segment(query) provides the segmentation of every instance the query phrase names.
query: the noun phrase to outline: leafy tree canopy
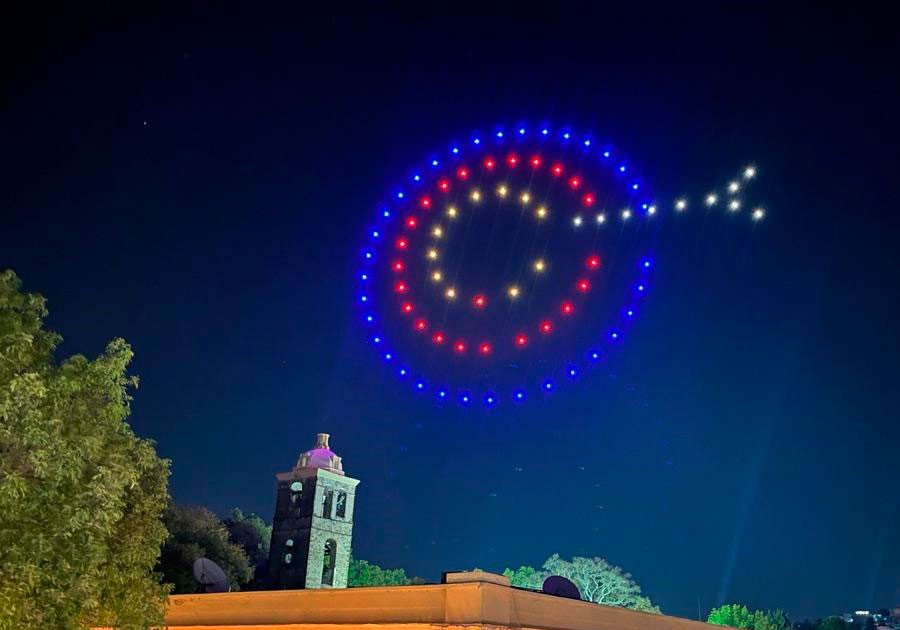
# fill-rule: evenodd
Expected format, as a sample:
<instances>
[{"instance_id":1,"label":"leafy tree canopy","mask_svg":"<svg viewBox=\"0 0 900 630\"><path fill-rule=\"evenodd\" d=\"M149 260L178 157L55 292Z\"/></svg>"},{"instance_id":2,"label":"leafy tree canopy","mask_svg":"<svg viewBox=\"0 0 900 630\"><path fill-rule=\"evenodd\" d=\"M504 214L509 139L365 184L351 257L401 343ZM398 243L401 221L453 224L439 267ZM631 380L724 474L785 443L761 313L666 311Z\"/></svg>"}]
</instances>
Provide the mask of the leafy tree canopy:
<instances>
[{"instance_id":1,"label":"leafy tree canopy","mask_svg":"<svg viewBox=\"0 0 900 630\"><path fill-rule=\"evenodd\" d=\"M726 604L718 608L714 608L709 614L708 623L742 629L759 630L791 630L792 624L783 611L778 609L768 611L760 610L751 612L746 606L738 604ZM844 630L842 628L833 630Z\"/></svg>"},{"instance_id":2,"label":"leafy tree canopy","mask_svg":"<svg viewBox=\"0 0 900 630\"><path fill-rule=\"evenodd\" d=\"M348 587L409 585L415 583L423 583L419 577L411 580L407 577L404 569L384 569L367 561L351 557L349 565L348 582Z\"/></svg>"},{"instance_id":3,"label":"leafy tree canopy","mask_svg":"<svg viewBox=\"0 0 900 630\"><path fill-rule=\"evenodd\" d=\"M163 545L158 567L166 582L173 584L175 593L193 593L201 590L192 573L193 562L198 558L206 557L221 567L228 578L231 590L238 590L253 577L253 569L243 548L231 542L227 529L214 513L203 507L187 507L172 505L165 511L164 520L169 536Z\"/></svg>"},{"instance_id":4,"label":"leafy tree canopy","mask_svg":"<svg viewBox=\"0 0 900 630\"><path fill-rule=\"evenodd\" d=\"M152 442L135 437L128 423L132 390L137 386L137 378L126 373L133 354L127 343L115 338L93 362L80 354L58 362L53 355L61 337L44 329L45 301L41 296L21 292L21 283L12 271L0 272L0 629L86 628L92 626L115 626L125 629L146 627L162 623L166 590L152 570L167 532L159 518L167 502L168 461L158 458Z\"/></svg>"},{"instance_id":5,"label":"leafy tree canopy","mask_svg":"<svg viewBox=\"0 0 900 630\"><path fill-rule=\"evenodd\" d=\"M260 517L254 514L244 514L239 508L234 508L229 517L223 521L232 542L242 548L247 555L251 565L256 571L257 577L261 569L267 566L272 532L272 526Z\"/></svg>"},{"instance_id":6,"label":"leafy tree canopy","mask_svg":"<svg viewBox=\"0 0 900 630\"><path fill-rule=\"evenodd\" d=\"M528 566L522 566L517 570L507 569L503 572L511 581L514 586L536 589L540 589L544 580L551 575L558 575L568 578L578 587L583 600L606 605L625 607L646 612L660 613L659 608L647 597L641 594L641 589L628 573L602 558L573 557L571 561L562 559L558 554L554 554L543 564L542 571Z\"/></svg>"}]
</instances>

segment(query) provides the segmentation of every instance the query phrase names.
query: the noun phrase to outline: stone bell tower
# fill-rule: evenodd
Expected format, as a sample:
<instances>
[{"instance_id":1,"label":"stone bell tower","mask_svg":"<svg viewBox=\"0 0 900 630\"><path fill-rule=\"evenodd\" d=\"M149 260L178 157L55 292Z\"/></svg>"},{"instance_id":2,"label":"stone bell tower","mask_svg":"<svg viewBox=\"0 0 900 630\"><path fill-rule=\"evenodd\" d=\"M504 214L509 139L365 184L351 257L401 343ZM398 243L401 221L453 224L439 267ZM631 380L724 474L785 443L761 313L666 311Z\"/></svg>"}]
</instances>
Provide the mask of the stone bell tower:
<instances>
[{"instance_id":1,"label":"stone bell tower","mask_svg":"<svg viewBox=\"0 0 900 630\"><path fill-rule=\"evenodd\" d=\"M341 459L328 447L329 434L319 433L314 447L300 456L292 471L277 474L277 493L269 560L269 578L274 589L323 588L346 588L351 548L355 491L358 481L344 475Z\"/></svg>"}]
</instances>

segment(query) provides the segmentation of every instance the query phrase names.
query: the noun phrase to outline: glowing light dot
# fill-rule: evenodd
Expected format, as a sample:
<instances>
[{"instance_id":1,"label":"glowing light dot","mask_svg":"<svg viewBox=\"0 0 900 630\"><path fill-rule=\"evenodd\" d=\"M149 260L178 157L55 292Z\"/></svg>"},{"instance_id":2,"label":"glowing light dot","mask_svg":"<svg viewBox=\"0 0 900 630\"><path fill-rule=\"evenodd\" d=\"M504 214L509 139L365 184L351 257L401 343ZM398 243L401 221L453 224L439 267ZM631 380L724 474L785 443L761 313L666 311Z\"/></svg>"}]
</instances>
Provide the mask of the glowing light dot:
<instances>
[{"instance_id":1,"label":"glowing light dot","mask_svg":"<svg viewBox=\"0 0 900 630\"><path fill-rule=\"evenodd\" d=\"M517 285L513 285L508 288L507 292L510 298L515 299L519 297L520 293L520 289Z\"/></svg>"},{"instance_id":2,"label":"glowing light dot","mask_svg":"<svg viewBox=\"0 0 900 630\"><path fill-rule=\"evenodd\" d=\"M481 309L487 305L487 301L486 297L482 294L478 294L472 298L472 303L476 308Z\"/></svg>"},{"instance_id":3,"label":"glowing light dot","mask_svg":"<svg viewBox=\"0 0 900 630\"><path fill-rule=\"evenodd\" d=\"M418 182L421 179L419 175L417 174L413 176L414 181Z\"/></svg>"},{"instance_id":4,"label":"glowing light dot","mask_svg":"<svg viewBox=\"0 0 900 630\"><path fill-rule=\"evenodd\" d=\"M542 384L543 389L548 392L553 390L554 385L552 381L548 380Z\"/></svg>"},{"instance_id":5,"label":"glowing light dot","mask_svg":"<svg viewBox=\"0 0 900 630\"><path fill-rule=\"evenodd\" d=\"M595 198L593 194L587 193L589 194L584 195L582 201L585 206L592 206L595 202Z\"/></svg>"},{"instance_id":6,"label":"glowing light dot","mask_svg":"<svg viewBox=\"0 0 900 630\"><path fill-rule=\"evenodd\" d=\"M425 388L425 383L422 381L418 381L415 386L420 391L424 390Z\"/></svg>"},{"instance_id":7,"label":"glowing light dot","mask_svg":"<svg viewBox=\"0 0 900 630\"><path fill-rule=\"evenodd\" d=\"M419 319L415 322L414 326L417 331L421 332L426 330L427 328L427 323L425 319Z\"/></svg>"},{"instance_id":8,"label":"glowing light dot","mask_svg":"<svg viewBox=\"0 0 900 630\"><path fill-rule=\"evenodd\" d=\"M734 212L738 211L740 209L740 205L741 205L739 200L734 199L729 202L728 207L729 211Z\"/></svg>"},{"instance_id":9,"label":"glowing light dot","mask_svg":"<svg viewBox=\"0 0 900 630\"><path fill-rule=\"evenodd\" d=\"M456 298L457 296L457 292L454 287L450 287L445 290L445 297L452 300Z\"/></svg>"},{"instance_id":10,"label":"glowing light dot","mask_svg":"<svg viewBox=\"0 0 900 630\"><path fill-rule=\"evenodd\" d=\"M388 210L384 210L383 212L383 216L384 218L388 218L391 216L389 211Z\"/></svg>"},{"instance_id":11,"label":"glowing light dot","mask_svg":"<svg viewBox=\"0 0 900 630\"><path fill-rule=\"evenodd\" d=\"M435 260L438 258L439 254L438 250L434 249L429 249L427 252L427 258L430 260Z\"/></svg>"},{"instance_id":12,"label":"glowing light dot","mask_svg":"<svg viewBox=\"0 0 900 630\"><path fill-rule=\"evenodd\" d=\"M570 178L568 183L571 189L577 189L581 184L581 180L577 177L574 177Z\"/></svg>"},{"instance_id":13,"label":"glowing light dot","mask_svg":"<svg viewBox=\"0 0 900 630\"><path fill-rule=\"evenodd\" d=\"M573 378L577 377L578 373L577 369L574 367L570 367L567 371L567 373L569 377Z\"/></svg>"},{"instance_id":14,"label":"glowing light dot","mask_svg":"<svg viewBox=\"0 0 900 630\"><path fill-rule=\"evenodd\" d=\"M756 170L754 166L749 166L744 169L743 173L743 177L748 180L753 178L756 174Z\"/></svg>"},{"instance_id":15,"label":"glowing light dot","mask_svg":"<svg viewBox=\"0 0 900 630\"><path fill-rule=\"evenodd\" d=\"M384 359L388 361L392 360L393 358L393 354L391 353L385 353L384 355Z\"/></svg>"},{"instance_id":16,"label":"glowing light dot","mask_svg":"<svg viewBox=\"0 0 900 630\"><path fill-rule=\"evenodd\" d=\"M632 185L632 189L634 190L638 190L639 186L639 184L637 183L633 183Z\"/></svg>"},{"instance_id":17,"label":"glowing light dot","mask_svg":"<svg viewBox=\"0 0 900 630\"><path fill-rule=\"evenodd\" d=\"M459 152L459 148L457 147L453 147L451 151L454 154L458 154Z\"/></svg>"},{"instance_id":18,"label":"glowing light dot","mask_svg":"<svg viewBox=\"0 0 900 630\"><path fill-rule=\"evenodd\" d=\"M408 292L408 285L404 282L400 282L396 283L395 287L395 291L398 293L404 294L404 293Z\"/></svg>"},{"instance_id":19,"label":"glowing light dot","mask_svg":"<svg viewBox=\"0 0 900 630\"><path fill-rule=\"evenodd\" d=\"M520 197L520 200L522 204L527 204L530 202L531 198L530 194L527 192L523 192Z\"/></svg>"},{"instance_id":20,"label":"glowing light dot","mask_svg":"<svg viewBox=\"0 0 900 630\"><path fill-rule=\"evenodd\" d=\"M446 212L446 213L449 218L453 219L457 218L458 214L458 209L453 206L449 206Z\"/></svg>"},{"instance_id":21,"label":"glowing light dot","mask_svg":"<svg viewBox=\"0 0 900 630\"><path fill-rule=\"evenodd\" d=\"M583 143L585 144L583 145L587 147L591 145L591 141L589 139L585 139Z\"/></svg>"},{"instance_id":22,"label":"glowing light dot","mask_svg":"<svg viewBox=\"0 0 900 630\"><path fill-rule=\"evenodd\" d=\"M515 345L520 348L526 346L528 342L528 337L524 334L518 334L515 338Z\"/></svg>"},{"instance_id":23,"label":"glowing light dot","mask_svg":"<svg viewBox=\"0 0 900 630\"><path fill-rule=\"evenodd\" d=\"M542 273L546 268L546 264L543 259L539 259L534 262L533 267L534 271L538 273Z\"/></svg>"},{"instance_id":24,"label":"glowing light dot","mask_svg":"<svg viewBox=\"0 0 900 630\"><path fill-rule=\"evenodd\" d=\"M438 331L433 334L432 339L433 343L438 345L443 344L446 338L443 332Z\"/></svg>"},{"instance_id":25,"label":"glowing light dot","mask_svg":"<svg viewBox=\"0 0 900 630\"><path fill-rule=\"evenodd\" d=\"M447 394L447 391L443 389L442 389L438 391L438 396L441 398L446 398Z\"/></svg>"},{"instance_id":26,"label":"glowing light dot","mask_svg":"<svg viewBox=\"0 0 900 630\"><path fill-rule=\"evenodd\" d=\"M563 138L567 140L571 137L571 134L567 132L563 134Z\"/></svg>"},{"instance_id":27,"label":"glowing light dot","mask_svg":"<svg viewBox=\"0 0 900 630\"><path fill-rule=\"evenodd\" d=\"M417 227L417 219L414 217L409 217L406 221L406 226L411 229Z\"/></svg>"},{"instance_id":28,"label":"glowing light dot","mask_svg":"<svg viewBox=\"0 0 900 630\"><path fill-rule=\"evenodd\" d=\"M436 238L441 238L443 235L443 230L441 226L435 226L432 230L432 236Z\"/></svg>"},{"instance_id":29,"label":"glowing light dot","mask_svg":"<svg viewBox=\"0 0 900 630\"><path fill-rule=\"evenodd\" d=\"M496 134L498 138L502 138L504 134L503 133L502 131L498 131Z\"/></svg>"},{"instance_id":30,"label":"glowing light dot","mask_svg":"<svg viewBox=\"0 0 900 630\"><path fill-rule=\"evenodd\" d=\"M465 405L469 403L471 399L470 395L464 394L460 396L460 402Z\"/></svg>"},{"instance_id":31,"label":"glowing light dot","mask_svg":"<svg viewBox=\"0 0 900 630\"><path fill-rule=\"evenodd\" d=\"M401 272L405 269L405 265L402 261L398 260L392 264L392 270L395 272Z\"/></svg>"},{"instance_id":32,"label":"glowing light dot","mask_svg":"<svg viewBox=\"0 0 900 630\"><path fill-rule=\"evenodd\" d=\"M462 180L464 180L468 179L469 175L469 171L467 168L463 167L459 167L456 172L457 177Z\"/></svg>"},{"instance_id":33,"label":"glowing light dot","mask_svg":"<svg viewBox=\"0 0 900 630\"><path fill-rule=\"evenodd\" d=\"M484 161L484 165L488 170L492 170L495 166L496 162L495 161L492 157L487 157Z\"/></svg>"},{"instance_id":34,"label":"glowing light dot","mask_svg":"<svg viewBox=\"0 0 900 630\"><path fill-rule=\"evenodd\" d=\"M576 288L579 292L586 293L590 288L590 282L586 279L579 279L576 284Z\"/></svg>"},{"instance_id":35,"label":"glowing light dot","mask_svg":"<svg viewBox=\"0 0 900 630\"><path fill-rule=\"evenodd\" d=\"M680 212L680 211L684 211L687 207L687 202L684 198L676 200L675 205L675 209Z\"/></svg>"},{"instance_id":36,"label":"glowing light dot","mask_svg":"<svg viewBox=\"0 0 900 630\"><path fill-rule=\"evenodd\" d=\"M483 355L489 355L492 351L492 347L490 343L486 342L479 345L479 353Z\"/></svg>"},{"instance_id":37,"label":"glowing light dot","mask_svg":"<svg viewBox=\"0 0 900 630\"><path fill-rule=\"evenodd\" d=\"M474 202L479 202L481 198L481 192L476 189L474 189L470 194L470 199Z\"/></svg>"},{"instance_id":38,"label":"glowing light dot","mask_svg":"<svg viewBox=\"0 0 900 630\"><path fill-rule=\"evenodd\" d=\"M539 167L541 164L541 160L539 156L533 156L530 161L531 167L535 168Z\"/></svg>"},{"instance_id":39,"label":"glowing light dot","mask_svg":"<svg viewBox=\"0 0 900 630\"><path fill-rule=\"evenodd\" d=\"M627 220L631 218L632 214L631 210L626 208L622 211L621 216L623 220Z\"/></svg>"},{"instance_id":40,"label":"glowing light dot","mask_svg":"<svg viewBox=\"0 0 900 630\"><path fill-rule=\"evenodd\" d=\"M586 265L588 269L593 270L599 268L601 265L601 261L600 257L596 255L591 255L593 256L588 257L586 261Z\"/></svg>"},{"instance_id":41,"label":"glowing light dot","mask_svg":"<svg viewBox=\"0 0 900 630\"><path fill-rule=\"evenodd\" d=\"M501 184L497 189L497 193L501 198L505 198L506 197L508 193L508 189L505 185Z\"/></svg>"},{"instance_id":42,"label":"glowing light dot","mask_svg":"<svg viewBox=\"0 0 900 630\"><path fill-rule=\"evenodd\" d=\"M735 194L739 191L740 187L739 183L736 181L730 181L727 188L730 194Z\"/></svg>"},{"instance_id":43,"label":"glowing light dot","mask_svg":"<svg viewBox=\"0 0 900 630\"><path fill-rule=\"evenodd\" d=\"M398 191L397 196L399 199L403 199L404 198L404 194L403 192L399 192Z\"/></svg>"},{"instance_id":44,"label":"glowing light dot","mask_svg":"<svg viewBox=\"0 0 900 630\"><path fill-rule=\"evenodd\" d=\"M438 160L434 159L435 160L432 160L431 164L433 167L437 167L438 165Z\"/></svg>"},{"instance_id":45,"label":"glowing light dot","mask_svg":"<svg viewBox=\"0 0 900 630\"><path fill-rule=\"evenodd\" d=\"M548 215L548 211L546 207L542 206L538 208L537 208L535 212L536 217L540 220L541 220L545 219Z\"/></svg>"},{"instance_id":46,"label":"glowing light dot","mask_svg":"<svg viewBox=\"0 0 900 630\"><path fill-rule=\"evenodd\" d=\"M485 402L488 406L492 406L496 401L496 397L492 394L487 394L485 398Z\"/></svg>"},{"instance_id":47,"label":"glowing light dot","mask_svg":"<svg viewBox=\"0 0 900 630\"><path fill-rule=\"evenodd\" d=\"M412 313L414 309L414 307L412 303L406 302L401 307L403 312L407 314Z\"/></svg>"},{"instance_id":48,"label":"glowing light dot","mask_svg":"<svg viewBox=\"0 0 900 630\"><path fill-rule=\"evenodd\" d=\"M519 130L519 134L522 135L523 135L527 132L526 131L524 128L520 128Z\"/></svg>"},{"instance_id":49,"label":"glowing light dot","mask_svg":"<svg viewBox=\"0 0 900 630\"><path fill-rule=\"evenodd\" d=\"M621 164L618 170L620 171L618 172L624 173L626 170L626 166Z\"/></svg>"},{"instance_id":50,"label":"glowing light dot","mask_svg":"<svg viewBox=\"0 0 900 630\"><path fill-rule=\"evenodd\" d=\"M404 238L399 238L396 242L396 247L399 249L406 249L408 246L408 241Z\"/></svg>"},{"instance_id":51,"label":"glowing light dot","mask_svg":"<svg viewBox=\"0 0 900 630\"><path fill-rule=\"evenodd\" d=\"M362 280L368 280L368 275L364 273L360 275L361 279Z\"/></svg>"},{"instance_id":52,"label":"glowing light dot","mask_svg":"<svg viewBox=\"0 0 900 630\"><path fill-rule=\"evenodd\" d=\"M564 170L561 164L554 164L551 169L551 173L555 176L561 176Z\"/></svg>"},{"instance_id":53,"label":"glowing light dot","mask_svg":"<svg viewBox=\"0 0 900 630\"><path fill-rule=\"evenodd\" d=\"M540 332L543 334L548 334L552 332L553 328L553 323L549 320L545 320L540 323Z\"/></svg>"},{"instance_id":54,"label":"glowing light dot","mask_svg":"<svg viewBox=\"0 0 900 630\"><path fill-rule=\"evenodd\" d=\"M605 158L609 158L611 154L609 150L603 152L603 157Z\"/></svg>"},{"instance_id":55,"label":"glowing light dot","mask_svg":"<svg viewBox=\"0 0 900 630\"><path fill-rule=\"evenodd\" d=\"M706 196L705 200L705 204L708 206L712 206L716 204L718 200L717 194L711 193Z\"/></svg>"},{"instance_id":56,"label":"glowing light dot","mask_svg":"<svg viewBox=\"0 0 900 630\"><path fill-rule=\"evenodd\" d=\"M510 154L507 158L507 162L508 166L513 167L517 166L519 162L519 160L518 156L514 154Z\"/></svg>"},{"instance_id":57,"label":"glowing light dot","mask_svg":"<svg viewBox=\"0 0 900 630\"><path fill-rule=\"evenodd\" d=\"M443 192L447 192L449 190L450 186L449 182L445 179L441 179L443 180L439 180L438 185L439 190Z\"/></svg>"},{"instance_id":58,"label":"glowing light dot","mask_svg":"<svg viewBox=\"0 0 900 630\"><path fill-rule=\"evenodd\" d=\"M525 398L525 392L521 390L517 390L514 395L514 398L518 401L523 401Z\"/></svg>"},{"instance_id":59,"label":"glowing light dot","mask_svg":"<svg viewBox=\"0 0 900 630\"><path fill-rule=\"evenodd\" d=\"M583 224L583 219L580 215L576 215L573 219L572 222L574 227L579 227Z\"/></svg>"},{"instance_id":60,"label":"glowing light dot","mask_svg":"<svg viewBox=\"0 0 900 630\"><path fill-rule=\"evenodd\" d=\"M549 132L550 131L546 128L545 128L541 130L542 135L547 135Z\"/></svg>"},{"instance_id":61,"label":"glowing light dot","mask_svg":"<svg viewBox=\"0 0 900 630\"><path fill-rule=\"evenodd\" d=\"M755 221L762 220L765 216L765 212L763 208L757 208L753 210L751 217Z\"/></svg>"},{"instance_id":62,"label":"glowing light dot","mask_svg":"<svg viewBox=\"0 0 900 630\"><path fill-rule=\"evenodd\" d=\"M455 352L460 353L464 353L466 350L466 345L464 341L460 340L459 339L456 343L455 341L454 348Z\"/></svg>"},{"instance_id":63,"label":"glowing light dot","mask_svg":"<svg viewBox=\"0 0 900 630\"><path fill-rule=\"evenodd\" d=\"M647 215L649 216L653 216L657 213L657 209L655 205L652 205L647 208Z\"/></svg>"},{"instance_id":64,"label":"glowing light dot","mask_svg":"<svg viewBox=\"0 0 900 630\"><path fill-rule=\"evenodd\" d=\"M373 231L372 234L373 238L378 238L380 237L380 233L377 231Z\"/></svg>"},{"instance_id":65,"label":"glowing light dot","mask_svg":"<svg viewBox=\"0 0 900 630\"><path fill-rule=\"evenodd\" d=\"M604 213L600 213L596 215L596 219L595 219L597 224L604 224L606 220L606 216Z\"/></svg>"},{"instance_id":66,"label":"glowing light dot","mask_svg":"<svg viewBox=\"0 0 900 630\"><path fill-rule=\"evenodd\" d=\"M432 271L431 277L432 281L437 282L441 282L443 278L443 275L441 271L437 270L433 272Z\"/></svg>"},{"instance_id":67,"label":"glowing light dot","mask_svg":"<svg viewBox=\"0 0 900 630\"><path fill-rule=\"evenodd\" d=\"M480 144L480 139L478 138L474 138L473 141L473 143L477 145Z\"/></svg>"},{"instance_id":68,"label":"glowing light dot","mask_svg":"<svg viewBox=\"0 0 900 630\"><path fill-rule=\"evenodd\" d=\"M563 302L560 307L560 312L561 310L562 315L566 316L571 315L574 311L574 306L569 302Z\"/></svg>"}]
</instances>

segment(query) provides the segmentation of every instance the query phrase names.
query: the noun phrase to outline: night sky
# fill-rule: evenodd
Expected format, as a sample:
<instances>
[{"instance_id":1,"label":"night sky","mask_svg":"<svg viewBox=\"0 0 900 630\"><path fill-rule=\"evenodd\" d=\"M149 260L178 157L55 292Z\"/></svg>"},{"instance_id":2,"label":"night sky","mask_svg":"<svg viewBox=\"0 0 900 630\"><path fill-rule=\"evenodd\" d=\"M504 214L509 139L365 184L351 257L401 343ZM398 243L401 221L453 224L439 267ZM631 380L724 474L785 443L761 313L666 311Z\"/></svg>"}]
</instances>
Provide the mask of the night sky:
<instances>
[{"instance_id":1,"label":"night sky","mask_svg":"<svg viewBox=\"0 0 900 630\"><path fill-rule=\"evenodd\" d=\"M219 13L116 15L109 6L93 13L33 15L4 20L0 91L0 263L49 300L50 326L64 335L61 353L95 355L116 335L132 343L141 384L133 404L132 426L172 461L171 493L177 502L204 504L222 515L234 506L271 517L275 479L325 430L358 486L354 554L435 581L444 570L539 565L551 554L602 556L632 572L649 596L669 614L692 617L725 600L785 610L796 619L900 603L900 428L898 424L898 238L895 34L874 17L816 9L816 14L745 4L663 13L648 6L588 15L556 5L524 15L508 2L495 11L452 16L447 7L403 19ZM698 212L659 246L655 291L623 352L592 378L548 401L490 411L441 408L402 387L368 348L353 301L359 249L377 204L411 165L473 129L549 120L581 128L626 150L662 198L704 193L753 161L761 173L753 195L770 213L762 224Z\"/></svg>"}]
</instances>

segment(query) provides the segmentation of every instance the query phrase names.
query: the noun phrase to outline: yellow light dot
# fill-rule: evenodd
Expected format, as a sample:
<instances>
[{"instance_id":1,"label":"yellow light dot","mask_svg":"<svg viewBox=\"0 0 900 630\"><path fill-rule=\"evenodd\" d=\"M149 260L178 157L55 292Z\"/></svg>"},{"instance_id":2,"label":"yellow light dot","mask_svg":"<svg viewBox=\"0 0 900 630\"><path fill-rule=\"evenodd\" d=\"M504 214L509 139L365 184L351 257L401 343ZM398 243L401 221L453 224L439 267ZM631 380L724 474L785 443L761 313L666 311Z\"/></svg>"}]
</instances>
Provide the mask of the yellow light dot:
<instances>
[{"instance_id":1,"label":"yellow light dot","mask_svg":"<svg viewBox=\"0 0 900 630\"><path fill-rule=\"evenodd\" d=\"M432 260L436 260L438 257L438 251L435 249L429 249L427 253L427 255L428 259Z\"/></svg>"},{"instance_id":2,"label":"yellow light dot","mask_svg":"<svg viewBox=\"0 0 900 630\"><path fill-rule=\"evenodd\" d=\"M447 216L451 218L452 219L456 218L458 215L458 210L453 206L448 207L448 208L446 212Z\"/></svg>"},{"instance_id":3,"label":"yellow light dot","mask_svg":"<svg viewBox=\"0 0 900 630\"><path fill-rule=\"evenodd\" d=\"M543 259L539 259L534 262L534 263L533 267L535 271L536 272L540 273L544 271L546 267L546 263Z\"/></svg>"},{"instance_id":4,"label":"yellow light dot","mask_svg":"<svg viewBox=\"0 0 900 630\"><path fill-rule=\"evenodd\" d=\"M431 278L434 282L441 282L443 278L442 272L438 270L437 270L432 273Z\"/></svg>"},{"instance_id":5,"label":"yellow light dot","mask_svg":"<svg viewBox=\"0 0 900 630\"><path fill-rule=\"evenodd\" d=\"M442 226L435 226L432 231L432 235L436 238L441 238L443 235L443 231L441 227Z\"/></svg>"},{"instance_id":6,"label":"yellow light dot","mask_svg":"<svg viewBox=\"0 0 900 630\"><path fill-rule=\"evenodd\" d=\"M446 298L451 299L455 299L457 294L455 289L454 287L450 287L446 289L445 294Z\"/></svg>"},{"instance_id":7,"label":"yellow light dot","mask_svg":"<svg viewBox=\"0 0 900 630\"><path fill-rule=\"evenodd\" d=\"M548 211L546 207L542 206L538 208L537 208L535 212L536 216L539 220L541 220L545 219L548 215Z\"/></svg>"},{"instance_id":8,"label":"yellow light dot","mask_svg":"<svg viewBox=\"0 0 900 630\"><path fill-rule=\"evenodd\" d=\"M508 292L509 297L514 299L518 297L520 293L520 290L518 286L514 285L509 287Z\"/></svg>"},{"instance_id":9,"label":"yellow light dot","mask_svg":"<svg viewBox=\"0 0 900 630\"><path fill-rule=\"evenodd\" d=\"M527 204L530 202L531 198L530 194L528 192L524 192L520 197L520 200L522 204Z\"/></svg>"},{"instance_id":10,"label":"yellow light dot","mask_svg":"<svg viewBox=\"0 0 900 630\"><path fill-rule=\"evenodd\" d=\"M497 193L501 198L505 198L506 197L508 193L508 189L506 185L500 184L497 189Z\"/></svg>"},{"instance_id":11,"label":"yellow light dot","mask_svg":"<svg viewBox=\"0 0 900 630\"><path fill-rule=\"evenodd\" d=\"M481 193L477 189L473 189L470 194L470 199L475 202L476 202L480 201L481 197Z\"/></svg>"}]
</instances>

